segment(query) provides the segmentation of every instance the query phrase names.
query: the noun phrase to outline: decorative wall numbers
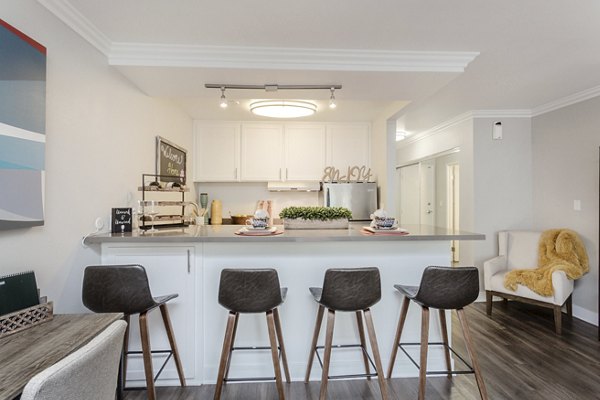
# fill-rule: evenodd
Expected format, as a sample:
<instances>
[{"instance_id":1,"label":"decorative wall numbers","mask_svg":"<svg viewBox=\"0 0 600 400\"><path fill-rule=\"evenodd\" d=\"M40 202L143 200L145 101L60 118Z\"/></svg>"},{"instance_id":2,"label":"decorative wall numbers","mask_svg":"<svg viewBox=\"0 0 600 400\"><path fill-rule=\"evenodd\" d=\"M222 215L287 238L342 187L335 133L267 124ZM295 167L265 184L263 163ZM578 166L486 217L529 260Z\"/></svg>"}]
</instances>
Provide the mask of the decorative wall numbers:
<instances>
[{"instance_id":1,"label":"decorative wall numbers","mask_svg":"<svg viewBox=\"0 0 600 400\"><path fill-rule=\"evenodd\" d=\"M368 182L372 179L372 174L371 169L363 165L362 167L356 166L349 166L345 172L345 175L341 175L340 170L332 166L329 166L324 169L324 174L322 178L322 182Z\"/></svg>"}]
</instances>

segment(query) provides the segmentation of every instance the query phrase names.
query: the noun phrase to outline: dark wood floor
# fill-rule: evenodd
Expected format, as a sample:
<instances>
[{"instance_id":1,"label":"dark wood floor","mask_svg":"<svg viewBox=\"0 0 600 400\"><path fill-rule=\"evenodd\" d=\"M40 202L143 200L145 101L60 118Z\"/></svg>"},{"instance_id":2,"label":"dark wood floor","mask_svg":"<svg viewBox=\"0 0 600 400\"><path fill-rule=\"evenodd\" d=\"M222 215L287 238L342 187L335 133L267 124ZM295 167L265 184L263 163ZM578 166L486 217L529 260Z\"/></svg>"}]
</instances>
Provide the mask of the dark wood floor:
<instances>
[{"instance_id":1,"label":"dark wood floor","mask_svg":"<svg viewBox=\"0 0 600 400\"><path fill-rule=\"evenodd\" d=\"M600 399L600 344L595 327L575 319L571 322L563 316L563 337L555 336L551 310L513 302L506 306L495 302L493 320L485 316L485 306L482 302L468 307L467 314L490 399L559 400L576 400ZM450 380L444 377L427 377L427 399L479 399L474 375L460 375ZM346 381L331 381L328 389L329 399L349 400L356 399L380 399L376 380L350 380ZM226 384L222 399L277 399L275 383ZM158 388L157 395L160 400L213 399L214 384L199 387L177 388ZM389 381L390 397L394 399L417 399L418 379L393 379ZM287 399L317 400L319 396L319 381L306 385L300 381L285 386ZM461 354L466 354L456 315L453 315L453 334L454 348ZM147 398L144 392L128 392L125 400L138 400ZM386 369L388 360L382 360Z\"/></svg>"}]
</instances>

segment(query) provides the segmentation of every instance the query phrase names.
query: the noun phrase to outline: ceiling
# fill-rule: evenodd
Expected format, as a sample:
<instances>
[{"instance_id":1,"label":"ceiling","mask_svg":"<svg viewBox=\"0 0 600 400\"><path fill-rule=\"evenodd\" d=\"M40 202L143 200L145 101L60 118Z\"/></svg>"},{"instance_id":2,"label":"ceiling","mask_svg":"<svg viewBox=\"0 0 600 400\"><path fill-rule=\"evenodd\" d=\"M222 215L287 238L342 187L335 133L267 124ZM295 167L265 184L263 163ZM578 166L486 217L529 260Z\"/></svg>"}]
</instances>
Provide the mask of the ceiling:
<instances>
[{"instance_id":1,"label":"ceiling","mask_svg":"<svg viewBox=\"0 0 600 400\"><path fill-rule=\"evenodd\" d=\"M600 85L600 1L582 0L574 3L561 0L497 1L467 0L382 0L375 2L360 0L307 0L300 2L276 0L243 1L153 0L37 0L105 54L109 62L148 95L173 99L195 119L251 119L245 107L249 100L261 98L315 99L324 110L329 91L279 92L273 95L260 91L227 91L227 98L240 102L224 112L218 108L219 90L203 88L205 83L246 84L342 84L344 89L335 92L340 106L334 111L322 112L311 118L332 120L373 119L384 107L391 116L426 110L452 116L471 109L533 109L551 101ZM390 113L390 104L398 108Z\"/></svg>"}]
</instances>

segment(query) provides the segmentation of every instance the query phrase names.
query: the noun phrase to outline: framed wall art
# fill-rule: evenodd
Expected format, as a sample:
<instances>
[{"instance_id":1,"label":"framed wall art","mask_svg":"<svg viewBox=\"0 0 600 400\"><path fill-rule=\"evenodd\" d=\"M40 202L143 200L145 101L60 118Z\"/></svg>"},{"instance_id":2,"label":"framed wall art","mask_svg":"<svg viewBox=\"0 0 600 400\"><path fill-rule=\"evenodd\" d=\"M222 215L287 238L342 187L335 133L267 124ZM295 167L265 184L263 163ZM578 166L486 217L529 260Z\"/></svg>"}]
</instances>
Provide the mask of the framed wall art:
<instances>
[{"instance_id":1,"label":"framed wall art","mask_svg":"<svg viewBox=\"0 0 600 400\"><path fill-rule=\"evenodd\" d=\"M185 185L187 176L186 173L187 151L183 148L167 140L160 136L156 136L156 174L160 177L160 181L165 182L170 182Z\"/></svg>"},{"instance_id":2,"label":"framed wall art","mask_svg":"<svg viewBox=\"0 0 600 400\"><path fill-rule=\"evenodd\" d=\"M46 48L31 38L0 19L0 188L0 230L23 228L44 225L45 150L46 137L45 120L46 78Z\"/></svg>"}]
</instances>

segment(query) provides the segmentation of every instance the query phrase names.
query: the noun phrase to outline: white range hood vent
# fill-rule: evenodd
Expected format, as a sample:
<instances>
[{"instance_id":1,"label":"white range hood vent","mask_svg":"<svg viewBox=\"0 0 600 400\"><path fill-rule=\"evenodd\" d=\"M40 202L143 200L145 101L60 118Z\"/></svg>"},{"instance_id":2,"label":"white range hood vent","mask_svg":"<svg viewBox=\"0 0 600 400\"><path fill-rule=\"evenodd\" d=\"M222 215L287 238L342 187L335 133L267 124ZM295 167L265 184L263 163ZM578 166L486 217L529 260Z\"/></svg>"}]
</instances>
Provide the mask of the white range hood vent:
<instances>
[{"instance_id":1,"label":"white range hood vent","mask_svg":"<svg viewBox=\"0 0 600 400\"><path fill-rule=\"evenodd\" d=\"M320 182L316 181L294 181L280 182L274 181L276 182L268 182L268 191L280 192L287 191L310 192L317 192L321 190Z\"/></svg>"}]
</instances>

